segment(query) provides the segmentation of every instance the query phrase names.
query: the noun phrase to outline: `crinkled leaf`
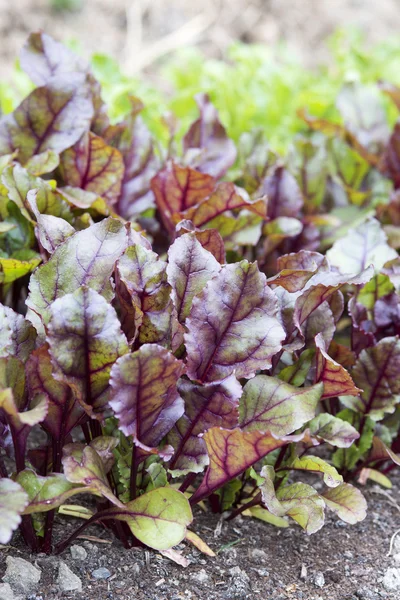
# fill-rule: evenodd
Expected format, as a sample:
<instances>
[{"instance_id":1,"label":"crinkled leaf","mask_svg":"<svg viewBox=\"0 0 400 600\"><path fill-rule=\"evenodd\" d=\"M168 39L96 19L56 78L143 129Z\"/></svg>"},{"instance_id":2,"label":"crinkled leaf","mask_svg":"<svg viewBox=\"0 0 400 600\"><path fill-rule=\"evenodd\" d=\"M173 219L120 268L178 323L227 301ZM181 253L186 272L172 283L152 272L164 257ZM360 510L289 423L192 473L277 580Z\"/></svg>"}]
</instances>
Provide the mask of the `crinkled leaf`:
<instances>
[{"instance_id":1,"label":"crinkled leaf","mask_svg":"<svg viewBox=\"0 0 400 600\"><path fill-rule=\"evenodd\" d=\"M341 419L327 413L321 413L309 422L308 427L311 435L320 438L324 441L334 446L341 448L347 448L351 446L355 440L359 439L360 435L351 424Z\"/></svg>"},{"instance_id":2,"label":"crinkled leaf","mask_svg":"<svg viewBox=\"0 0 400 600\"><path fill-rule=\"evenodd\" d=\"M324 525L324 502L313 487L302 483L296 483L283 487L282 485L276 493L274 486L272 467L264 466L260 474L265 480L260 486L262 494L262 498L269 511L275 515L281 517L288 515L294 520L309 534L317 532Z\"/></svg>"},{"instance_id":3,"label":"crinkled leaf","mask_svg":"<svg viewBox=\"0 0 400 600\"><path fill-rule=\"evenodd\" d=\"M77 443L73 443L64 445L62 463L65 476L68 482L76 484L83 484L92 491L96 491L117 506L123 506L121 502L116 498L110 489L102 459L93 447Z\"/></svg>"},{"instance_id":4,"label":"crinkled leaf","mask_svg":"<svg viewBox=\"0 0 400 600\"><path fill-rule=\"evenodd\" d=\"M117 149L107 145L103 139L91 132L86 132L76 144L63 152L60 157L60 171L66 185L82 189L93 193L104 198L111 203L115 203L120 195L124 171L124 165L122 155Z\"/></svg>"},{"instance_id":5,"label":"crinkled leaf","mask_svg":"<svg viewBox=\"0 0 400 600\"><path fill-rule=\"evenodd\" d=\"M50 356L47 345L45 345L32 352L26 364L26 369L27 385L32 398L38 395L42 395L48 400L48 412L41 426L48 431L54 438L59 440L66 435L83 419L84 411L73 395L71 388L68 384L55 378Z\"/></svg>"},{"instance_id":6,"label":"crinkled leaf","mask_svg":"<svg viewBox=\"0 0 400 600\"><path fill-rule=\"evenodd\" d=\"M27 494L18 483L10 479L2 478L0 480L0 544L7 544L11 539L13 531L17 529L21 521L21 516L29 501Z\"/></svg>"},{"instance_id":7,"label":"crinkled leaf","mask_svg":"<svg viewBox=\"0 0 400 600\"><path fill-rule=\"evenodd\" d=\"M338 473L336 469L324 460L317 456L313 456L309 455L294 459L294 460L289 463L289 469L319 473L323 474L323 478L326 485L333 488L339 486L343 481L343 477Z\"/></svg>"},{"instance_id":8,"label":"crinkled leaf","mask_svg":"<svg viewBox=\"0 0 400 600\"><path fill-rule=\"evenodd\" d=\"M150 344L145 344L138 351L120 358L111 369L111 384L112 392L110 405L119 421L119 427L124 434L132 436L135 444L147 451L153 451L182 415L184 410L184 403L177 390L177 381L184 371L184 364L161 346Z\"/></svg>"},{"instance_id":9,"label":"crinkled leaf","mask_svg":"<svg viewBox=\"0 0 400 600\"><path fill-rule=\"evenodd\" d=\"M214 189L216 182L214 178L206 174L187 167L182 167L174 163L168 163L152 180L152 189L155 195L157 206L165 226L172 232L174 229L174 223L173 215L180 213L197 204L209 196Z\"/></svg>"},{"instance_id":10,"label":"crinkled leaf","mask_svg":"<svg viewBox=\"0 0 400 600\"><path fill-rule=\"evenodd\" d=\"M55 371L61 380L66 382L74 389L77 399L88 414L101 416L107 406L109 393L109 378L111 367L118 358L128 352L128 346L125 336L122 332L115 310L104 297L91 288L82 286L72 294L68 294L54 301L49 310L50 315L47 340L50 347L50 353Z\"/></svg>"},{"instance_id":11,"label":"crinkled leaf","mask_svg":"<svg viewBox=\"0 0 400 600\"><path fill-rule=\"evenodd\" d=\"M321 496L328 508L337 514L340 519L350 524L354 524L365 519L366 515L367 505L366 501L360 490L347 483L343 483L337 487L326 490Z\"/></svg>"},{"instance_id":12,"label":"crinkled leaf","mask_svg":"<svg viewBox=\"0 0 400 600\"><path fill-rule=\"evenodd\" d=\"M351 374L356 385L364 391L356 398L347 397L343 400L347 406L360 413L369 416L376 421L381 420L386 413L393 413L400 400L400 379L398 375L400 370L400 342L398 337L389 337L381 340L373 347L363 350L359 356Z\"/></svg>"},{"instance_id":13,"label":"crinkled leaf","mask_svg":"<svg viewBox=\"0 0 400 600\"><path fill-rule=\"evenodd\" d=\"M89 127L93 114L93 107L91 93L83 75L75 74L66 79L62 76L54 77L47 84L32 91L13 112L3 117L0 121L0 154L6 154L18 149L18 159L23 165L33 156L49 150L59 153L74 144Z\"/></svg>"},{"instance_id":14,"label":"crinkled leaf","mask_svg":"<svg viewBox=\"0 0 400 600\"><path fill-rule=\"evenodd\" d=\"M23 514L32 514L46 512L60 506L69 498L77 494L87 492L87 488L75 485L69 482L63 474L55 473L45 477L40 476L30 469L26 469L17 474L16 480L28 495L29 503L25 509Z\"/></svg>"},{"instance_id":15,"label":"crinkled leaf","mask_svg":"<svg viewBox=\"0 0 400 600\"><path fill-rule=\"evenodd\" d=\"M159 550L165 550L180 543L187 534L187 526L191 523L193 518L189 503L183 493L168 487L156 489L146 493L118 509L112 509L109 513L117 519L127 522L134 536L147 546Z\"/></svg>"},{"instance_id":16,"label":"crinkled leaf","mask_svg":"<svg viewBox=\"0 0 400 600\"><path fill-rule=\"evenodd\" d=\"M212 427L222 427L226 429L235 428L238 424L238 402L242 392L241 386L233 375L222 382L205 386L196 385L186 380L180 380L178 390L185 402L185 411L168 435L167 441L175 448L175 454L168 468L176 474L192 472L201 472L208 463L208 456L205 441L200 435Z\"/></svg>"},{"instance_id":17,"label":"crinkled leaf","mask_svg":"<svg viewBox=\"0 0 400 600\"><path fill-rule=\"evenodd\" d=\"M315 338L315 342L317 350L316 355L316 380L322 382L324 386L322 399L340 396L341 395L358 396L361 390L356 387L349 373L345 368L330 357L327 351L325 342L320 332Z\"/></svg>"},{"instance_id":18,"label":"crinkled leaf","mask_svg":"<svg viewBox=\"0 0 400 600\"><path fill-rule=\"evenodd\" d=\"M168 261L167 272L168 280L172 288L172 295L177 313L178 320L183 323L188 315L192 305L193 298L200 293L208 281L220 271L221 266L211 253L204 249L196 237L195 233L187 233L176 240L170 247L168 253Z\"/></svg>"},{"instance_id":19,"label":"crinkled leaf","mask_svg":"<svg viewBox=\"0 0 400 600\"><path fill-rule=\"evenodd\" d=\"M303 206L303 196L295 178L290 174L288 170L283 167L278 165L274 169L272 173L264 179L260 192L268 197L268 218L275 219L278 217L297 217Z\"/></svg>"},{"instance_id":20,"label":"crinkled leaf","mask_svg":"<svg viewBox=\"0 0 400 600\"><path fill-rule=\"evenodd\" d=\"M54 300L74 291L81 285L86 285L101 293L109 302L114 294L110 281L110 277L113 271L115 262L126 248L127 239L125 227L119 220L108 218L86 229L78 232L66 240L66 242L57 248L48 262L40 267L31 278L29 287L30 293L26 302L29 308L41 316L45 324L48 322L50 314L50 305Z\"/></svg>"},{"instance_id":21,"label":"crinkled leaf","mask_svg":"<svg viewBox=\"0 0 400 600\"><path fill-rule=\"evenodd\" d=\"M315 410L323 392L323 384L320 383L308 388L297 388L277 378L264 375L258 375L248 381L244 387L240 403L240 416L239 425L245 431L269 431L276 436L285 436L298 429L315 416Z\"/></svg>"},{"instance_id":22,"label":"crinkled leaf","mask_svg":"<svg viewBox=\"0 0 400 600\"><path fill-rule=\"evenodd\" d=\"M219 120L218 112L210 101L207 94L199 94L195 97L200 113L200 118L192 124L183 141L186 161L200 171L211 175L216 178L222 177L235 161L236 157L236 151L235 144L228 137L224 128Z\"/></svg>"},{"instance_id":23,"label":"crinkled leaf","mask_svg":"<svg viewBox=\"0 0 400 600\"><path fill-rule=\"evenodd\" d=\"M326 254L332 266L336 267L340 273L344 274L349 273L354 274L358 274L372 264L378 273L385 263L390 260L397 257L397 253L388 245L386 236L379 222L374 217L353 229L349 230L348 234L335 242L332 247Z\"/></svg>"},{"instance_id":24,"label":"crinkled leaf","mask_svg":"<svg viewBox=\"0 0 400 600\"><path fill-rule=\"evenodd\" d=\"M271 364L271 357L280 350L285 333L277 318L278 308L276 298L266 285L265 277L258 269L257 265L244 260L238 263L224 266L221 270L205 287L200 294L194 298L190 314L186 321L188 332L184 335L188 357L187 363L188 374L192 379L204 382L220 380L235 372L237 377L250 377L259 369L269 368Z\"/></svg>"},{"instance_id":25,"label":"crinkled leaf","mask_svg":"<svg viewBox=\"0 0 400 600\"><path fill-rule=\"evenodd\" d=\"M241 473L275 449L288 443L285 441L276 439L269 432L265 433L258 431L245 432L238 428L228 430L217 427L212 427L204 435L210 462L202 481L191 499L192 503L200 501Z\"/></svg>"},{"instance_id":26,"label":"crinkled leaf","mask_svg":"<svg viewBox=\"0 0 400 600\"><path fill-rule=\"evenodd\" d=\"M24 362L26 361L34 349L37 335L35 330L32 326L30 322L26 320L23 316L15 312L11 308L0 305L0 329L1 333L0 352L0 357L10 356L14 356Z\"/></svg>"},{"instance_id":27,"label":"crinkled leaf","mask_svg":"<svg viewBox=\"0 0 400 600\"><path fill-rule=\"evenodd\" d=\"M46 398L42 397L37 398L37 400L32 402L29 410L19 412L13 396L12 390L9 387L0 391L0 408L6 413L9 423L18 433L18 435L27 435L26 430L43 421L46 416L48 408Z\"/></svg>"},{"instance_id":28,"label":"crinkled leaf","mask_svg":"<svg viewBox=\"0 0 400 600\"><path fill-rule=\"evenodd\" d=\"M251 200L246 191L229 182L222 182L216 188L207 198L198 204L180 213L175 219L177 223L182 219L190 220L196 227L203 227L207 224L210 227L214 227L214 221L226 211L236 210L244 208L262 218L266 218L266 202L265 198L255 200Z\"/></svg>"},{"instance_id":29,"label":"crinkled leaf","mask_svg":"<svg viewBox=\"0 0 400 600\"><path fill-rule=\"evenodd\" d=\"M174 321L176 320L173 303L171 297L171 287L167 280L166 263L159 259L158 255L139 243L129 247L117 262L116 269L116 287L121 307L122 327L130 342L137 339L139 343L158 343L166 346L170 345L174 335Z\"/></svg>"}]
</instances>

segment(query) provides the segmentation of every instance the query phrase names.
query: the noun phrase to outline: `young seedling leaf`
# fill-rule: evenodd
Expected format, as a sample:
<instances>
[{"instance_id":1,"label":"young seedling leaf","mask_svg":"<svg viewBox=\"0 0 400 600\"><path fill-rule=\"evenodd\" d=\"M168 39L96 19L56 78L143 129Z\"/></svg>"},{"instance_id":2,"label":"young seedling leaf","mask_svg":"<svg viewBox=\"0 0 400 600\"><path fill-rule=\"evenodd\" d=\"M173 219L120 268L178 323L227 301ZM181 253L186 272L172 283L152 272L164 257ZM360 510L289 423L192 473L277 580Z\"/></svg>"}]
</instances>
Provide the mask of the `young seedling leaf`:
<instances>
[{"instance_id":1,"label":"young seedling leaf","mask_svg":"<svg viewBox=\"0 0 400 600\"><path fill-rule=\"evenodd\" d=\"M340 519L350 524L354 524L365 519L366 515L367 505L366 501L360 490L347 483L343 483L335 488L331 488L325 491L321 496L328 508L337 514Z\"/></svg>"},{"instance_id":2,"label":"young seedling leaf","mask_svg":"<svg viewBox=\"0 0 400 600\"><path fill-rule=\"evenodd\" d=\"M16 480L24 490L27 494L29 499L29 503L22 514L32 514L46 512L58 507L62 504L69 498L77 494L88 492L88 488L84 486L76 485L69 482L63 474L55 473L45 477L40 476L30 469L26 469L17 474Z\"/></svg>"},{"instance_id":3,"label":"young seedling leaf","mask_svg":"<svg viewBox=\"0 0 400 600\"><path fill-rule=\"evenodd\" d=\"M309 422L308 427L311 435L320 439L334 446L341 448L347 448L351 446L355 440L359 439L360 435L350 423L327 413L321 413Z\"/></svg>"}]
</instances>

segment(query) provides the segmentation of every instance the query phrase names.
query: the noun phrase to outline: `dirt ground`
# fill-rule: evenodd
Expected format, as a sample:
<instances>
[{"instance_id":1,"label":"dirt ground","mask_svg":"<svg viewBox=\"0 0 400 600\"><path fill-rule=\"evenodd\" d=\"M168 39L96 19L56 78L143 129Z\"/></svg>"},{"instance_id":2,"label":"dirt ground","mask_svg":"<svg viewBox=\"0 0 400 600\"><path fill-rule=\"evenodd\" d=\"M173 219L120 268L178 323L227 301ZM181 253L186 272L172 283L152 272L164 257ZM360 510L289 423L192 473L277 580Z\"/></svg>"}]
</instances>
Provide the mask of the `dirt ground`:
<instances>
[{"instance_id":1,"label":"dirt ground","mask_svg":"<svg viewBox=\"0 0 400 600\"><path fill-rule=\"evenodd\" d=\"M399 501L400 478L398 473L394 478L395 488L384 496L381 489L370 487L365 490L369 508L367 519L354 527L329 516L325 528L310 537L294 524L289 529L278 529L252 519L242 518L220 525L219 516L197 510L192 530L201 536L218 555L209 559L187 544L181 544L180 548L190 563L187 568L182 568L159 554L140 549L124 550L118 542L101 543L79 539L74 542L86 549L89 558L84 562L73 560L68 549L59 557L33 556L24 550L17 535L11 545L0 551L0 577L4 574L6 556L26 558L43 570L38 590L28 600L52 600L63 598L78 600L209 600L222 599L281 600L393 600L400 598L399 592L385 590L382 580L388 568L398 566L400 544L395 546L396 558L387 556L391 538L400 523L400 507L395 503ZM55 583L60 559L64 561L83 583L83 592L62 594ZM66 537L77 525L74 519L58 518L55 538ZM98 526L92 526L84 534L103 538L106 542L112 540L112 534ZM95 580L91 573L100 567L106 567L110 572L108 580Z\"/></svg>"},{"instance_id":2,"label":"dirt ground","mask_svg":"<svg viewBox=\"0 0 400 600\"><path fill-rule=\"evenodd\" d=\"M8 76L17 55L28 34L33 30L42 29L62 40L74 38L80 45L85 56L95 52L105 52L117 58L127 71L133 73L168 55L174 48L198 44L210 56L220 56L234 39L272 44L283 38L308 65L327 60L326 38L338 27L354 24L364 30L368 43L381 40L390 35L398 35L400 30L400 11L399 0L296 0L203 0L199 3L182 0L0 0L0 75L2 79ZM69 3L81 6L74 11L57 11L51 6Z\"/></svg>"}]
</instances>

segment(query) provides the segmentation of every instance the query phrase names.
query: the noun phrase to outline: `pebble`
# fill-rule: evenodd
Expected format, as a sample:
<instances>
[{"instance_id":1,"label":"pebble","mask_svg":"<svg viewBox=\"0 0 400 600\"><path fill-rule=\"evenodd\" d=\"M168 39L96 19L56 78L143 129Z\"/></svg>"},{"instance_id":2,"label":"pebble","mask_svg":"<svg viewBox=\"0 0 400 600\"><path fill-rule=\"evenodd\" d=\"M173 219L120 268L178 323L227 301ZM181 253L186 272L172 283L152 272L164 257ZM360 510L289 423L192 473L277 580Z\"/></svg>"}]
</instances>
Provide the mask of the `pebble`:
<instances>
[{"instance_id":1,"label":"pebble","mask_svg":"<svg viewBox=\"0 0 400 600\"><path fill-rule=\"evenodd\" d=\"M320 587L320 588L324 587L325 583L325 578L323 573L321 572L316 572L313 578L313 582L316 587Z\"/></svg>"},{"instance_id":2,"label":"pebble","mask_svg":"<svg viewBox=\"0 0 400 600\"><path fill-rule=\"evenodd\" d=\"M58 573L57 584L59 588L62 592L75 591L82 592L82 583L79 577L73 573L69 567L62 561L61 561L59 565L59 569Z\"/></svg>"},{"instance_id":3,"label":"pebble","mask_svg":"<svg viewBox=\"0 0 400 600\"><path fill-rule=\"evenodd\" d=\"M195 572L192 576L193 579L199 583L206 583L210 578L205 569L202 569L196 573Z\"/></svg>"},{"instance_id":4,"label":"pebble","mask_svg":"<svg viewBox=\"0 0 400 600\"><path fill-rule=\"evenodd\" d=\"M356 595L359 600L379 600L379 596L373 591L370 589L365 587L358 590L357 589Z\"/></svg>"},{"instance_id":5,"label":"pebble","mask_svg":"<svg viewBox=\"0 0 400 600\"><path fill-rule=\"evenodd\" d=\"M87 552L83 546L76 545L72 545L70 549L71 556L73 560L77 560L84 561L87 557Z\"/></svg>"},{"instance_id":6,"label":"pebble","mask_svg":"<svg viewBox=\"0 0 400 600\"><path fill-rule=\"evenodd\" d=\"M383 578L382 583L386 591L396 591L400 590L400 568L390 567L392 568L388 568Z\"/></svg>"},{"instance_id":7,"label":"pebble","mask_svg":"<svg viewBox=\"0 0 400 600\"><path fill-rule=\"evenodd\" d=\"M101 567L97 569L93 571L92 571L91 575L96 579L107 579L111 577L111 573L108 569L104 567Z\"/></svg>"},{"instance_id":8,"label":"pebble","mask_svg":"<svg viewBox=\"0 0 400 600\"><path fill-rule=\"evenodd\" d=\"M250 550L250 556L252 559L264 561L268 559L268 557L267 553L263 550L258 548L255 548Z\"/></svg>"},{"instance_id":9,"label":"pebble","mask_svg":"<svg viewBox=\"0 0 400 600\"><path fill-rule=\"evenodd\" d=\"M4 584L0 584L0 600L14 600L14 596L13 591L9 583L2 583Z\"/></svg>"},{"instance_id":10,"label":"pebble","mask_svg":"<svg viewBox=\"0 0 400 600\"><path fill-rule=\"evenodd\" d=\"M3 578L3 582L10 584L11 587L15 593L28 594L35 591L41 577L41 570L34 566L24 559L8 556L6 560L7 568L6 572Z\"/></svg>"}]
</instances>

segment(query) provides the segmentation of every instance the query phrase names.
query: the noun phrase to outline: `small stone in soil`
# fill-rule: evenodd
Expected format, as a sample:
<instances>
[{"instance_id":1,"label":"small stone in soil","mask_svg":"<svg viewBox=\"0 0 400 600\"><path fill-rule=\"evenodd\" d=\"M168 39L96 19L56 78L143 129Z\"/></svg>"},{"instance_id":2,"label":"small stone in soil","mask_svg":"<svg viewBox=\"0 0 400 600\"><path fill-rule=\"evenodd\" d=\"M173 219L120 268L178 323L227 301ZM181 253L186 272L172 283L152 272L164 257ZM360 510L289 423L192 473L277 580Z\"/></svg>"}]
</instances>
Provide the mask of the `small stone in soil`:
<instances>
[{"instance_id":1,"label":"small stone in soil","mask_svg":"<svg viewBox=\"0 0 400 600\"><path fill-rule=\"evenodd\" d=\"M202 569L198 572L193 574L192 577L193 579L199 583L204 583L208 581L210 577L204 569Z\"/></svg>"},{"instance_id":2,"label":"small stone in soil","mask_svg":"<svg viewBox=\"0 0 400 600\"><path fill-rule=\"evenodd\" d=\"M4 584L0 584L0 600L13 600L14 598L13 590L12 589L8 583L2 583Z\"/></svg>"},{"instance_id":3,"label":"small stone in soil","mask_svg":"<svg viewBox=\"0 0 400 600\"><path fill-rule=\"evenodd\" d=\"M356 595L359 600L379 600L379 595L374 592L370 589L366 588L362 588L358 590L357 589Z\"/></svg>"},{"instance_id":4,"label":"small stone in soil","mask_svg":"<svg viewBox=\"0 0 400 600\"><path fill-rule=\"evenodd\" d=\"M57 582L59 588L62 592L75 591L82 591L82 583L79 577L75 575L63 561L61 561L59 567Z\"/></svg>"},{"instance_id":5,"label":"small stone in soil","mask_svg":"<svg viewBox=\"0 0 400 600\"><path fill-rule=\"evenodd\" d=\"M3 579L4 583L9 583L14 592L17 593L28 594L36 589L41 577L41 570L32 565L24 559L8 556L6 560L7 569Z\"/></svg>"},{"instance_id":6,"label":"small stone in soil","mask_svg":"<svg viewBox=\"0 0 400 600\"><path fill-rule=\"evenodd\" d=\"M261 560L263 561L268 559L268 556L264 550L257 548L255 548L250 550L250 557L253 559L257 560Z\"/></svg>"},{"instance_id":7,"label":"small stone in soil","mask_svg":"<svg viewBox=\"0 0 400 600\"><path fill-rule=\"evenodd\" d=\"M104 567L101 567L97 569L93 571L92 571L91 575L96 579L107 579L111 577L111 573L108 569Z\"/></svg>"},{"instance_id":8,"label":"small stone in soil","mask_svg":"<svg viewBox=\"0 0 400 600\"><path fill-rule=\"evenodd\" d=\"M72 545L70 549L71 556L73 560L77 560L84 561L87 557L87 552L83 546L76 545Z\"/></svg>"},{"instance_id":9,"label":"small stone in soil","mask_svg":"<svg viewBox=\"0 0 400 600\"><path fill-rule=\"evenodd\" d=\"M395 591L400 590L400 569L393 567L387 570L383 578L382 583L386 591Z\"/></svg>"},{"instance_id":10,"label":"small stone in soil","mask_svg":"<svg viewBox=\"0 0 400 600\"><path fill-rule=\"evenodd\" d=\"M324 575L322 572L317 572L314 576L313 578L313 582L316 587L320 587L321 589L325 584L325 580Z\"/></svg>"}]
</instances>

